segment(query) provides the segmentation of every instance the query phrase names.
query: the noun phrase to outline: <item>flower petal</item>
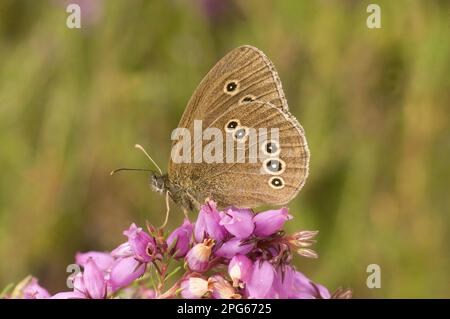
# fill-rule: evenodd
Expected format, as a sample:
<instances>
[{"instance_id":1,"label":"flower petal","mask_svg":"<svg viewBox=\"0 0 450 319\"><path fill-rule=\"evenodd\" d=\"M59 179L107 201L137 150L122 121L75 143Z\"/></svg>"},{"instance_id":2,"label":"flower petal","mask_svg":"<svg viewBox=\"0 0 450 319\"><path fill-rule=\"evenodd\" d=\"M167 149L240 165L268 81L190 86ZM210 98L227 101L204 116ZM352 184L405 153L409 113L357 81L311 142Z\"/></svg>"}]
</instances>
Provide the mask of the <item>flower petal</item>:
<instances>
[{"instance_id":1,"label":"flower petal","mask_svg":"<svg viewBox=\"0 0 450 319\"><path fill-rule=\"evenodd\" d=\"M134 255L133 249L132 249L130 244L127 240L127 242L123 243L117 247L112 251L111 252L111 256L116 257L114 258L125 257L129 257Z\"/></svg>"},{"instance_id":2,"label":"flower petal","mask_svg":"<svg viewBox=\"0 0 450 319\"><path fill-rule=\"evenodd\" d=\"M204 213L201 209L200 211L194 226L194 237L197 243L201 242L205 239L206 233L206 225L204 215Z\"/></svg>"},{"instance_id":3,"label":"flower petal","mask_svg":"<svg viewBox=\"0 0 450 319\"><path fill-rule=\"evenodd\" d=\"M220 221L220 225L223 225L227 231L236 237L242 239L246 239L252 234L255 227L253 220L253 212L249 209L242 209L231 207L224 210L224 212L220 213L221 218Z\"/></svg>"},{"instance_id":4,"label":"flower petal","mask_svg":"<svg viewBox=\"0 0 450 319\"><path fill-rule=\"evenodd\" d=\"M254 244L248 243L250 244L242 244L242 240L238 238L233 238L223 243L214 253L217 256L229 259L233 258L235 255L240 254L244 255L248 253L254 248Z\"/></svg>"},{"instance_id":5,"label":"flower petal","mask_svg":"<svg viewBox=\"0 0 450 319\"><path fill-rule=\"evenodd\" d=\"M193 230L193 226L191 222L187 219L185 219L184 223L178 228L173 231L169 236L167 242L168 247L174 246L172 250L171 254L175 254L174 258L181 258L185 256L189 249L191 239Z\"/></svg>"},{"instance_id":6,"label":"flower petal","mask_svg":"<svg viewBox=\"0 0 450 319\"><path fill-rule=\"evenodd\" d=\"M214 201L209 201L202 205L200 210L199 217L202 215L207 234L213 239L217 242L223 241L227 236L227 232L224 226L220 225L220 217L219 212Z\"/></svg>"},{"instance_id":7,"label":"flower petal","mask_svg":"<svg viewBox=\"0 0 450 319\"><path fill-rule=\"evenodd\" d=\"M209 265L209 260L211 255L211 251L214 244L214 241L211 239L205 239L203 243L196 244L186 255L186 260L187 264L192 271L199 272L203 272L207 270Z\"/></svg>"},{"instance_id":8,"label":"flower petal","mask_svg":"<svg viewBox=\"0 0 450 319\"><path fill-rule=\"evenodd\" d=\"M275 274L272 287L270 294L270 298L281 299L287 299L292 294L294 282L295 274L295 270L290 266L288 266L283 269L278 269Z\"/></svg>"},{"instance_id":9,"label":"flower petal","mask_svg":"<svg viewBox=\"0 0 450 319\"><path fill-rule=\"evenodd\" d=\"M109 282L113 289L113 292L119 288L127 286L132 282L143 275L146 268L146 264L141 262L137 260L133 257L128 257L124 258L120 258L115 261L111 269L109 276Z\"/></svg>"},{"instance_id":10,"label":"flower petal","mask_svg":"<svg viewBox=\"0 0 450 319\"><path fill-rule=\"evenodd\" d=\"M87 299L87 296L79 292L74 291L72 292L61 292L54 295L49 298L51 299Z\"/></svg>"},{"instance_id":11,"label":"flower petal","mask_svg":"<svg viewBox=\"0 0 450 319\"><path fill-rule=\"evenodd\" d=\"M83 253L79 252L77 253L75 259L77 264L83 266L83 268L86 264L88 259L92 258L95 263L101 270L105 271L109 269L112 264L114 260L114 258L108 253L94 251L90 251L90 252Z\"/></svg>"},{"instance_id":12,"label":"flower petal","mask_svg":"<svg viewBox=\"0 0 450 319\"><path fill-rule=\"evenodd\" d=\"M266 237L271 235L281 230L284 225L285 221L292 219L292 216L288 214L288 208L282 208L278 210L271 210L263 212L256 214L253 220L255 224L255 228L254 233L257 236L262 237Z\"/></svg>"},{"instance_id":13,"label":"flower petal","mask_svg":"<svg viewBox=\"0 0 450 319\"><path fill-rule=\"evenodd\" d=\"M209 289L209 285L208 281L200 277L195 277L193 276L183 280L180 286L182 290L181 289L181 294L183 298L188 299L198 299L202 297L207 293Z\"/></svg>"},{"instance_id":14,"label":"flower petal","mask_svg":"<svg viewBox=\"0 0 450 319\"><path fill-rule=\"evenodd\" d=\"M241 295L237 293L234 287L220 275L214 275L208 280L211 282L212 286L212 294L211 294L214 299L240 299Z\"/></svg>"},{"instance_id":15,"label":"flower petal","mask_svg":"<svg viewBox=\"0 0 450 319\"><path fill-rule=\"evenodd\" d=\"M84 285L88 294L90 298L95 299L104 299L106 296L106 281L104 275L102 271L96 264L92 258L89 258L86 263L83 274L83 279Z\"/></svg>"},{"instance_id":16,"label":"flower petal","mask_svg":"<svg viewBox=\"0 0 450 319\"><path fill-rule=\"evenodd\" d=\"M324 286L314 283L302 273L297 271L294 275L293 288L288 298L301 299L330 299L330 293Z\"/></svg>"},{"instance_id":17,"label":"flower petal","mask_svg":"<svg viewBox=\"0 0 450 319\"><path fill-rule=\"evenodd\" d=\"M248 294L248 298L253 299L257 299L266 298L272 286L273 281L275 273L273 266L267 261L256 260L253 266L253 272L251 278L246 286Z\"/></svg>"},{"instance_id":18,"label":"flower petal","mask_svg":"<svg viewBox=\"0 0 450 319\"><path fill-rule=\"evenodd\" d=\"M31 277L30 281L28 283L22 290L23 299L46 299L50 297L50 295L48 291L39 285L37 278Z\"/></svg>"},{"instance_id":19,"label":"flower petal","mask_svg":"<svg viewBox=\"0 0 450 319\"><path fill-rule=\"evenodd\" d=\"M249 281L253 270L253 263L247 256L238 254L232 258L229 264L228 268L228 272L232 280L235 287L239 286L240 282L246 283Z\"/></svg>"},{"instance_id":20,"label":"flower petal","mask_svg":"<svg viewBox=\"0 0 450 319\"><path fill-rule=\"evenodd\" d=\"M133 223L128 230L124 231L124 234L128 237L128 241L130 246L134 253L136 258L137 258L143 262L150 262L153 258L156 253L156 243L154 239L139 227L139 228Z\"/></svg>"}]
</instances>

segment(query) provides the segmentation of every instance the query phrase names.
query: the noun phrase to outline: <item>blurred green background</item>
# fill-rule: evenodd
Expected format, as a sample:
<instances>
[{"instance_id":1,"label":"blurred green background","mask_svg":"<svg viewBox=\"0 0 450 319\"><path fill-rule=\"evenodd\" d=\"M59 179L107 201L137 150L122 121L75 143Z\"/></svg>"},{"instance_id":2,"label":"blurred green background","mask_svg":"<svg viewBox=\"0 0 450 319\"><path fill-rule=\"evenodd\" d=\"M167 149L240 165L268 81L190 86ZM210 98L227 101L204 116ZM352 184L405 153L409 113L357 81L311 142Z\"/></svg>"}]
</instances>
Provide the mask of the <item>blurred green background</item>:
<instances>
[{"instance_id":1,"label":"blurred green background","mask_svg":"<svg viewBox=\"0 0 450 319\"><path fill-rule=\"evenodd\" d=\"M148 167L150 162L132 146L141 142L165 170L170 150L170 133L176 126L190 96L202 78L218 59L237 46L247 43L259 47L270 57L279 71L291 110L305 128L311 151L311 174L302 193L288 205L296 218L287 226L288 230L319 229L318 260L297 259L298 267L313 279L333 290L339 286L352 287L356 297L450 297L450 202L449 198L450 158L450 80L449 1L237 1L213 0L130 1L120 0L50 1L0 0L0 288L33 273L52 293L65 289L66 266L72 262L75 251L109 250L125 240L121 233L132 221L144 225L146 219L157 224L162 222L165 210L164 197L150 191L147 174L131 173L109 177L110 170L123 166ZM66 7L68 2L81 4L82 29L68 29ZM381 5L382 29L368 29L366 6L372 2ZM368 289L366 267L373 262L381 267L382 285L380 289ZM180 223L183 215L179 210L171 216L169 230Z\"/></svg>"}]
</instances>

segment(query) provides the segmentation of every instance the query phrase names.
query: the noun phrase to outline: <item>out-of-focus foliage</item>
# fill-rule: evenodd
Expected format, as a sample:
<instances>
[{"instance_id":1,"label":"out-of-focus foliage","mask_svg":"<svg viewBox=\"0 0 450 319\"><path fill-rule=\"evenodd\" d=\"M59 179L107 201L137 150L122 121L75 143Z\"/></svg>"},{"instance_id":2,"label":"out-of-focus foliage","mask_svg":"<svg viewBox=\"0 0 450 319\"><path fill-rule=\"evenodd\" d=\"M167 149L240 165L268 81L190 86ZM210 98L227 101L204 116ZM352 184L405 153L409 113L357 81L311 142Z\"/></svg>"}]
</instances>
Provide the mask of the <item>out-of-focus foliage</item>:
<instances>
[{"instance_id":1,"label":"out-of-focus foliage","mask_svg":"<svg viewBox=\"0 0 450 319\"><path fill-rule=\"evenodd\" d=\"M251 43L266 52L279 71L291 109L305 128L311 151L311 173L304 189L289 206L296 219L288 230L319 229L319 260L298 262L311 278L331 288L341 285L352 287L356 297L448 297L450 293L450 202L448 192L450 173L450 78L449 3L445 1L377 1L382 10L382 28L371 30L366 27L368 1L239 1L211 0L131 1L107 0L63 1L1 0L0 8L0 287L33 273L52 292L65 289L66 265L72 263L75 250L109 250L125 240L118 234L133 221L143 225L145 219L160 225L165 211L164 199L149 189L147 175L137 173L109 176L111 170L120 166L149 167L148 159L132 148L135 143L142 143L165 169L170 150L170 137L193 90L212 65L232 48ZM66 28L66 4L78 2L82 9L82 29ZM382 285L380 289L368 289L366 285L366 266L373 263L381 265ZM179 210L173 210L169 228L180 223L182 216Z\"/></svg>"}]
</instances>

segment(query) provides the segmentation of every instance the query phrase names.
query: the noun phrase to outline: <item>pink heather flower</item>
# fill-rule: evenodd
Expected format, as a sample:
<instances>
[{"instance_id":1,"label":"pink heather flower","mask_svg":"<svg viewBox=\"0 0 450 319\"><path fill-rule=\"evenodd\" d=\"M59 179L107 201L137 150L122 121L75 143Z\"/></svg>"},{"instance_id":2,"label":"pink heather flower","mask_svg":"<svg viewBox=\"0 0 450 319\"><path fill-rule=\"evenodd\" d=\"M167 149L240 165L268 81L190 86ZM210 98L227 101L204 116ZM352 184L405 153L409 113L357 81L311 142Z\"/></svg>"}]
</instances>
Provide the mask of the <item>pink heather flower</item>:
<instances>
[{"instance_id":1,"label":"pink heather flower","mask_svg":"<svg viewBox=\"0 0 450 319\"><path fill-rule=\"evenodd\" d=\"M258 299L267 298L271 288L275 275L275 271L272 265L267 261L256 260L253 265L253 271L250 279L246 285L246 289L248 294L248 299Z\"/></svg>"},{"instance_id":2,"label":"pink heather flower","mask_svg":"<svg viewBox=\"0 0 450 319\"><path fill-rule=\"evenodd\" d=\"M321 285L314 283L291 265L294 252L307 257L317 257L317 253L310 248L315 242L316 231L300 231L288 236L281 230L286 221L292 219L286 208L266 211L255 215L252 210L230 207L221 212L217 210L215 202L208 200L201 208L197 221L193 224L187 219L165 239L163 230L148 226L149 233L144 231L133 223L124 233L129 239L110 253L93 251L76 253L76 262L85 269L73 276L73 291L61 292L50 297L48 292L38 284L38 280L30 276L17 285L12 294L5 295L9 298L39 299L43 298L60 299L97 299L114 298L117 294L122 298L173 298L178 291L184 299L205 298L227 299L244 297L249 299L272 298L312 299L351 298L353 292L340 288L331 295L329 291ZM185 272L172 288L155 290L149 289L147 281L135 281L145 274L147 267L156 267L161 276L165 274L170 258L185 258Z\"/></svg>"},{"instance_id":3,"label":"pink heather flower","mask_svg":"<svg viewBox=\"0 0 450 319\"><path fill-rule=\"evenodd\" d=\"M209 260L211 255L211 251L214 244L214 240L210 239L206 239L201 243L197 244L192 248L189 251L186 256L186 261L189 268L193 271L200 273L206 271L209 265Z\"/></svg>"},{"instance_id":4,"label":"pink heather flower","mask_svg":"<svg viewBox=\"0 0 450 319\"><path fill-rule=\"evenodd\" d=\"M220 216L218 211L216 207L216 203L212 201L209 201L202 205L194 228L194 237L197 242L201 242L208 236L218 242L222 241L227 237L227 232L224 226L220 225Z\"/></svg>"},{"instance_id":5,"label":"pink heather flower","mask_svg":"<svg viewBox=\"0 0 450 319\"><path fill-rule=\"evenodd\" d=\"M205 238L207 235L206 223L204 215L204 212L203 214L201 209L198 215L196 221L194 224L194 238L196 242L202 242ZM203 204L202 207L204 206Z\"/></svg>"},{"instance_id":6,"label":"pink heather flower","mask_svg":"<svg viewBox=\"0 0 450 319\"><path fill-rule=\"evenodd\" d=\"M124 242L126 243L123 243L117 247L110 253L112 257L117 258L119 258L124 257L122 258L133 256L135 255L131 247L129 242Z\"/></svg>"},{"instance_id":7,"label":"pink heather flower","mask_svg":"<svg viewBox=\"0 0 450 319\"><path fill-rule=\"evenodd\" d=\"M278 268L275 274L271 290L269 293L270 298L275 299L287 299L292 293L294 282L295 276L295 272L294 267L288 266L283 268L285 269Z\"/></svg>"},{"instance_id":8,"label":"pink heather flower","mask_svg":"<svg viewBox=\"0 0 450 319\"><path fill-rule=\"evenodd\" d=\"M206 294L208 293L210 289L210 285L208 281L200 277L196 277L192 276L182 281L181 286L180 284L181 292L181 296L186 299L197 299L201 298Z\"/></svg>"},{"instance_id":9,"label":"pink heather flower","mask_svg":"<svg viewBox=\"0 0 450 319\"><path fill-rule=\"evenodd\" d=\"M78 292L83 294L87 294L86 289L84 284L83 273L80 272L75 275L73 282L73 286L74 292Z\"/></svg>"},{"instance_id":10,"label":"pink heather flower","mask_svg":"<svg viewBox=\"0 0 450 319\"><path fill-rule=\"evenodd\" d=\"M95 263L91 257L86 262L84 268L84 272L76 275L74 279L74 291L70 292L65 292L59 293L51 297L53 299L105 299L107 294L107 282L105 276L103 272Z\"/></svg>"},{"instance_id":11,"label":"pink heather flower","mask_svg":"<svg viewBox=\"0 0 450 319\"><path fill-rule=\"evenodd\" d=\"M29 278L28 283L23 287L21 291L21 295L23 299L45 299L50 297L50 295L47 290L42 287L38 284L38 279L37 279L33 277L27 277Z\"/></svg>"},{"instance_id":12,"label":"pink heather flower","mask_svg":"<svg viewBox=\"0 0 450 319\"><path fill-rule=\"evenodd\" d=\"M113 290L114 291L121 287L125 287L132 283L135 280L140 277L144 274L146 268L146 264L141 262L137 260L134 257L118 258L113 264L109 276L109 282Z\"/></svg>"},{"instance_id":13,"label":"pink heather flower","mask_svg":"<svg viewBox=\"0 0 450 319\"><path fill-rule=\"evenodd\" d=\"M328 290L322 285L316 284L311 281L302 273L297 271L294 275L293 283L291 292L289 294L289 298L298 299L330 299L330 294Z\"/></svg>"},{"instance_id":14,"label":"pink heather flower","mask_svg":"<svg viewBox=\"0 0 450 319\"><path fill-rule=\"evenodd\" d=\"M237 293L233 286L220 275L214 275L208 280L211 282L212 290L212 294L211 294L214 299L240 299L241 295Z\"/></svg>"},{"instance_id":15,"label":"pink heather flower","mask_svg":"<svg viewBox=\"0 0 450 319\"><path fill-rule=\"evenodd\" d=\"M228 266L228 272L232 280L234 287L243 287L243 283L245 283L249 281L252 274L253 268L253 263L247 256L243 255L235 255L231 260Z\"/></svg>"},{"instance_id":16,"label":"pink heather flower","mask_svg":"<svg viewBox=\"0 0 450 319\"><path fill-rule=\"evenodd\" d=\"M82 253L78 252L75 257L76 263L84 267L89 259L90 258L92 258L95 263L100 269L104 271L108 271L113 263L114 259L109 253L90 251L91 252Z\"/></svg>"},{"instance_id":17,"label":"pink heather flower","mask_svg":"<svg viewBox=\"0 0 450 319\"><path fill-rule=\"evenodd\" d=\"M243 244L242 240L238 238L233 238L223 243L214 253L217 256L229 259L233 258L235 255L240 254L244 255L248 253L254 248L254 244L250 243Z\"/></svg>"},{"instance_id":18,"label":"pink heather flower","mask_svg":"<svg viewBox=\"0 0 450 319\"><path fill-rule=\"evenodd\" d=\"M73 281L74 289L73 291L69 292L61 292L56 294L51 297L51 299L86 299L88 298L84 284L83 275L82 273L77 273L79 274L76 274Z\"/></svg>"},{"instance_id":19,"label":"pink heather flower","mask_svg":"<svg viewBox=\"0 0 450 319\"><path fill-rule=\"evenodd\" d=\"M149 262L156 258L158 254L157 251L155 239L142 230L142 228L139 228L133 223L128 230L124 231L123 234L127 236L129 245L135 256L139 261L144 262ZM120 248L124 250L124 247Z\"/></svg>"},{"instance_id":20,"label":"pink heather flower","mask_svg":"<svg viewBox=\"0 0 450 319\"><path fill-rule=\"evenodd\" d=\"M174 245L172 249L171 254L175 254L174 257L177 258L183 258L188 252L193 230L193 226L191 222L186 218L181 226L174 230L168 237L167 242L168 247L172 247Z\"/></svg>"},{"instance_id":21,"label":"pink heather flower","mask_svg":"<svg viewBox=\"0 0 450 319\"><path fill-rule=\"evenodd\" d=\"M90 299L105 299L107 291L107 285L104 276L103 272L96 264L91 257L86 263L83 274L83 281L85 289Z\"/></svg>"},{"instance_id":22,"label":"pink heather flower","mask_svg":"<svg viewBox=\"0 0 450 319\"><path fill-rule=\"evenodd\" d=\"M233 207L229 207L219 214L221 215L220 225L223 225L228 232L237 238L242 239L246 239L252 234L255 227L253 220L253 212L249 209L241 209Z\"/></svg>"},{"instance_id":23,"label":"pink heather flower","mask_svg":"<svg viewBox=\"0 0 450 319\"><path fill-rule=\"evenodd\" d=\"M259 237L267 237L281 230L284 225L285 221L292 219L292 216L288 214L287 208L282 208L278 210L271 210L259 213L255 215L253 219L255 226L254 234Z\"/></svg>"}]
</instances>

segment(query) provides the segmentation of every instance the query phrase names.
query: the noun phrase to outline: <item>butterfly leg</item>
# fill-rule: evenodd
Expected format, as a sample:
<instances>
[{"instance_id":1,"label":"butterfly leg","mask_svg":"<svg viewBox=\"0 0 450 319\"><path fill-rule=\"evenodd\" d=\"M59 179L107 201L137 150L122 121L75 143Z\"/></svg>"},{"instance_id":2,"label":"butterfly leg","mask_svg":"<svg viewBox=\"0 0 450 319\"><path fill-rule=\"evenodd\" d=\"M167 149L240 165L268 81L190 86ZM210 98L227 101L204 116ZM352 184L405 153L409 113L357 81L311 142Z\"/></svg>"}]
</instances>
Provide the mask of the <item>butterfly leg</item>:
<instances>
[{"instance_id":1,"label":"butterfly leg","mask_svg":"<svg viewBox=\"0 0 450 319\"><path fill-rule=\"evenodd\" d=\"M167 190L166 193L166 213L164 223L158 228L164 228L167 224L169 217L170 207L169 202L170 194Z\"/></svg>"}]
</instances>

